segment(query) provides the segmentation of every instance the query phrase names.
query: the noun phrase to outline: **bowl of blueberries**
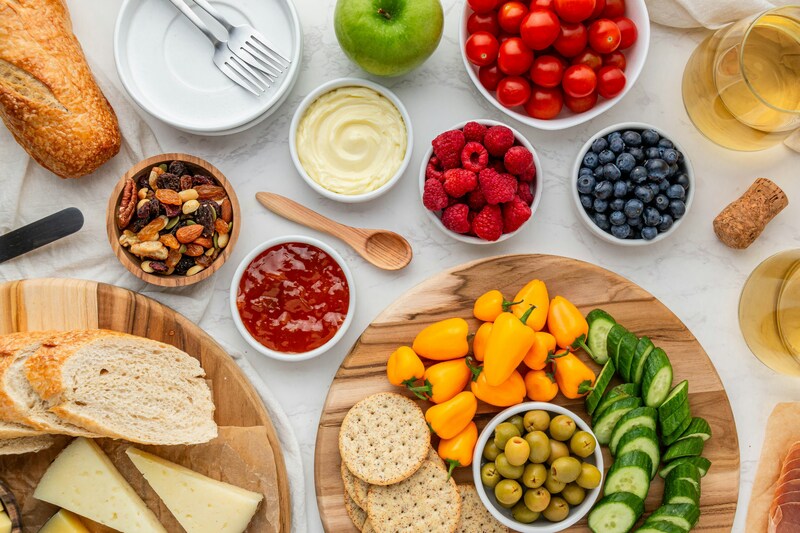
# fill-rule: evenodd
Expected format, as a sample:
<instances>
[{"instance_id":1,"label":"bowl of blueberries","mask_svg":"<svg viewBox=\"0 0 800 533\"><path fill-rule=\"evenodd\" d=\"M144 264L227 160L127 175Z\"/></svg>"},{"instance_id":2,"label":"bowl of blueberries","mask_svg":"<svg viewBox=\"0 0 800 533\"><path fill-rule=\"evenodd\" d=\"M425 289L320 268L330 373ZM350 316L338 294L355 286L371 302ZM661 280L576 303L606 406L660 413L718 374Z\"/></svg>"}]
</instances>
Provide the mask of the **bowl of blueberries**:
<instances>
[{"instance_id":1,"label":"bowl of blueberries","mask_svg":"<svg viewBox=\"0 0 800 533\"><path fill-rule=\"evenodd\" d=\"M660 129L647 124L630 122L614 125L601 131L584 144L573 167L573 196L579 216L592 232L605 241L626 246L638 246L660 241L675 231L692 205L694 182L694 173L690 162L682 148Z\"/></svg>"}]
</instances>

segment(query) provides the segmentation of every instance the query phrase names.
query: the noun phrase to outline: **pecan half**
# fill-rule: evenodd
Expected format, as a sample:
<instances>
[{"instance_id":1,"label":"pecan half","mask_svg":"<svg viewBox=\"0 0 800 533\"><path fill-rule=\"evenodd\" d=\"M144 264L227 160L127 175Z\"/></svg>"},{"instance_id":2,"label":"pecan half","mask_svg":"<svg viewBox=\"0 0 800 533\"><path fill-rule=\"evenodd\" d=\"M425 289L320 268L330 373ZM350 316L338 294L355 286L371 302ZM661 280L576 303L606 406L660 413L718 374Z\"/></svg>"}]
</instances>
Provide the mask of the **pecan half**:
<instances>
[{"instance_id":1,"label":"pecan half","mask_svg":"<svg viewBox=\"0 0 800 533\"><path fill-rule=\"evenodd\" d=\"M122 198L119 205L116 220L118 228L123 229L130 223L137 206L138 200L135 181L131 178L127 178L122 193Z\"/></svg>"}]
</instances>

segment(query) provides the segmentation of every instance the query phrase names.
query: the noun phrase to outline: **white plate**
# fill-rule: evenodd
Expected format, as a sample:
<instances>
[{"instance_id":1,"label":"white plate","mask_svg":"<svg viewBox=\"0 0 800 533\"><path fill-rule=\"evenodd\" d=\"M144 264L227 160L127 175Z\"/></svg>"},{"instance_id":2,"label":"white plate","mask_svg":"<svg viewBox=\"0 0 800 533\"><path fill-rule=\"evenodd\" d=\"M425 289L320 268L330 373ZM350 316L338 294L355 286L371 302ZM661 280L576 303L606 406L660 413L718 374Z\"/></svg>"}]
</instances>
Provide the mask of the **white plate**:
<instances>
[{"instance_id":1,"label":"white plate","mask_svg":"<svg viewBox=\"0 0 800 533\"><path fill-rule=\"evenodd\" d=\"M151 115L179 129L200 134L227 134L253 126L265 118L283 102L298 76L302 52L302 31L292 0L212 0L213 5L235 24L248 23L264 34L279 52L291 59L291 66L279 82L258 98L237 85L216 68L212 60L214 51L212 43L167 0L125 0L117 20L114 41L115 60L121 81L134 101ZM195 11L219 37L224 37L224 30L197 7L193 6Z\"/></svg>"}]
</instances>

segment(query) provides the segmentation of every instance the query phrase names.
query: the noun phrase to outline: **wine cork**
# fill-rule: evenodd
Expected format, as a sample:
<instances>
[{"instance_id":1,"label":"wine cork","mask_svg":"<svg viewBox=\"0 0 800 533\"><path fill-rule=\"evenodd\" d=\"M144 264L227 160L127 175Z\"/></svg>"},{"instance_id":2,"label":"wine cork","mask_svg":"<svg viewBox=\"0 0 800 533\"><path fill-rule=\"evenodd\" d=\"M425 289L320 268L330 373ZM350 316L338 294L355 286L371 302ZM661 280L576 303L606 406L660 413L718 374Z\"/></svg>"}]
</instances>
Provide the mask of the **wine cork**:
<instances>
[{"instance_id":1,"label":"wine cork","mask_svg":"<svg viewBox=\"0 0 800 533\"><path fill-rule=\"evenodd\" d=\"M781 211L788 205L788 199L783 191L771 180L764 178L758 178L742 196L727 206L714 220L713 224L716 235L723 243L732 248L739 249L744 249L750 246L763 231L767 224Z\"/></svg>"}]
</instances>

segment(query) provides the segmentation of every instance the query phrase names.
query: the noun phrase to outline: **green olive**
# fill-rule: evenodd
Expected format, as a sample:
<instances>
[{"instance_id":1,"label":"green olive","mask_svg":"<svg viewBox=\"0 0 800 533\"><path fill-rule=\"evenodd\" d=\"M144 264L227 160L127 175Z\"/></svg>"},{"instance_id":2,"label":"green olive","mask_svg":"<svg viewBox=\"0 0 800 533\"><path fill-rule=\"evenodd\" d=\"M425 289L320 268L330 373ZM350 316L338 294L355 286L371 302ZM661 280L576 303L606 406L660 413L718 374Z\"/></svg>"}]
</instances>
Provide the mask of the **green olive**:
<instances>
[{"instance_id":1,"label":"green olive","mask_svg":"<svg viewBox=\"0 0 800 533\"><path fill-rule=\"evenodd\" d=\"M503 477L509 479L519 479L522 475L524 471L524 467L520 465L511 465L508 461L506 454L502 453L497 456L495 463L495 467L498 473Z\"/></svg>"},{"instance_id":2,"label":"green olive","mask_svg":"<svg viewBox=\"0 0 800 533\"><path fill-rule=\"evenodd\" d=\"M524 428L523 417L520 415L515 415L506 421L506 422L510 423L517 427L521 436L525 432Z\"/></svg>"},{"instance_id":3,"label":"green olive","mask_svg":"<svg viewBox=\"0 0 800 533\"><path fill-rule=\"evenodd\" d=\"M551 499L551 495L543 486L538 488L529 490L524 494L524 503L529 509L535 512L541 512L548 506Z\"/></svg>"},{"instance_id":4,"label":"green olive","mask_svg":"<svg viewBox=\"0 0 800 533\"><path fill-rule=\"evenodd\" d=\"M504 422L495 427L494 442L495 446L500 450L504 449L507 442L510 438L521 435L521 433L515 425L509 422Z\"/></svg>"},{"instance_id":5,"label":"green olive","mask_svg":"<svg viewBox=\"0 0 800 533\"><path fill-rule=\"evenodd\" d=\"M529 458L532 463L544 463L549 458L551 451L549 437L542 431L536 430L526 434L525 439L529 445L530 449L530 453Z\"/></svg>"},{"instance_id":6,"label":"green olive","mask_svg":"<svg viewBox=\"0 0 800 533\"><path fill-rule=\"evenodd\" d=\"M564 488L566 484L555 479L552 475L552 473L548 473L548 475L543 486L552 494L560 493Z\"/></svg>"},{"instance_id":7,"label":"green olive","mask_svg":"<svg viewBox=\"0 0 800 533\"><path fill-rule=\"evenodd\" d=\"M483 484L489 488L494 488L497 484L502 478L496 468L495 463L490 462L485 464L481 467L481 480Z\"/></svg>"},{"instance_id":8,"label":"green olive","mask_svg":"<svg viewBox=\"0 0 800 533\"><path fill-rule=\"evenodd\" d=\"M549 428L550 422L550 416L547 411L539 410L535 410L526 412L523 421L525 430L529 432L534 431L545 431Z\"/></svg>"},{"instance_id":9,"label":"green olive","mask_svg":"<svg viewBox=\"0 0 800 533\"><path fill-rule=\"evenodd\" d=\"M593 454L596 448L596 440L591 434L585 431L577 431L572 437L570 441L570 448L572 453L582 458L586 458Z\"/></svg>"},{"instance_id":10,"label":"green olive","mask_svg":"<svg viewBox=\"0 0 800 533\"><path fill-rule=\"evenodd\" d=\"M551 438L549 442L550 450L549 456L547 462L551 464L560 457L566 457L570 456L568 447L562 442L552 439Z\"/></svg>"},{"instance_id":11,"label":"green olive","mask_svg":"<svg viewBox=\"0 0 800 533\"><path fill-rule=\"evenodd\" d=\"M563 521L569 514L569 505L562 497L552 497L548 506L542 513L542 514L548 521L555 522Z\"/></svg>"},{"instance_id":12,"label":"green olive","mask_svg":"<svg viewBox=\"0 0 800 533\"><path fill-rule=\"evenodd\" d=\"M513 480L506 479L499 482L494 488L495 496L498 502L505 507L511 507L517 503L522 498L523 494L522 488L518 482Z\"/></svg>"},{"instance_id":13,"label":"green olive","mask_svg":"<svg viewBox=\"0 0 800 533\"><path fill-rule=\"evenodd\" d=\"M567 441L572 437L576 430L576 424L568 415L558 415L551 420L549 428L551 437L559 441Z\"/></svg>"},{"instance_id":14,"label":"green olive","mask_svg":"<svg viewBox=\"0 0 800 533\"><path fill-rule=\"evenodd\" d=\"M599 486L601 481L601 474L597 467L588 463L581 463L581 471L576 481L579 486L585 489L593 489Z\"/></svg>"},{"instance_id":15,"label":"green olive","mask_svg":"<svg viewBox=\"0 0 800 533\"><path fill-rule=\"evenodd\" d=\"M543 485L547 477L547 468L542 464L529 463L524 468L522 479L522 484L529 488L537 488Z\"/></svg>"},{"instance_id":16,"label":"green olive","mask_svg":"<svg viewBox=\"0 0 800 533\"><path fill-rule=\"evenodd\" d=\"M539 518L540 514L539 512L535 512L530 510L523 501L519 501L512 509L512 517L517 521L521 523L528 524L534 522Z\"/></svg>"},{"instance_id":17,"label":"green olive","mask_svg":"<svg viewBox=\"0 0 800 533\"><path fill-rule=\"evenodd\" d=\"M568 504L572 506L576 506L580 504L584 501L585 497L585 490L581 487L575 483L570 483L561 491L561 496L566 500Z\"/></svg>"},{"instance_id":18,"label":"green olive","mask_svg":"<svg viewBox=\"0 0 800 533\"><path fill-rule=\"evenodd\" d=\"M498 449L493 440L489 440L485 446L483 452L483 457L490 461L494 461L499 454L502 450Z\"/></svg>"},{"instance_id":19,"label":"green olive","mask_svg":"<svg viewBox=\"0 0 800 533\"><path fill-rule=\"evenodd\" d=\"M565 484L574 482L579 476L581 472L581 462L577 459L568 455L567 457L560 457L551 463L550 474L555 480Z\"/></svg>"},{"instance_id":20,"label":"green olive","mask_svg":"<svg viewBox=\"0 0 800 533\"><path fill-rule=\"evenodd\" d=\"M525 465L529 458L530 452L530 447L527 441L522 438L517 436L508 440L505 447L504 452L509 464L516 466Z\"/></svg>"}]
</instances>

